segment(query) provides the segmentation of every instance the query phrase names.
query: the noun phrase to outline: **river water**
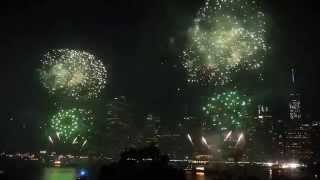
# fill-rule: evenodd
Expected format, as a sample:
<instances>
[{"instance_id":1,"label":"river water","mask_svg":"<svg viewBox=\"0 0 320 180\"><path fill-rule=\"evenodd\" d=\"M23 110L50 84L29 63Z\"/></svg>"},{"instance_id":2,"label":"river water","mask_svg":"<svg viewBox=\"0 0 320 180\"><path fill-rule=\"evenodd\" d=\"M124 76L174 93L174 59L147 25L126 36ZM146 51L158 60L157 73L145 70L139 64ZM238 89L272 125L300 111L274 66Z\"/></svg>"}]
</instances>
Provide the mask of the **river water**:
<instances>
[{"instance_id":1,"label":"river water","mask_svg":"<svg viewBox=\"0 0 320 180\"><path fill-rule=\"evenodd\" d=\"M83 171L88 175L88 180L92 180L96 179L94 173L91 172L85 169L73 168L53 167L49 167L51 168L41 168L36 170L34 169L29 169L28 172L24 170L20 169L22 171L18 172L14 171L10 172L9 177L6 179L15 180L21 180L19 179L28 180L75 180L78 175ZM199 173L186 172L186 180L209 180L216 179L215 175L211 174ZM266 174L259 173L260 174L254 175L260 179L258 180L271 180L272 178ZM238 178L239 177L233 175L232 179L236 177L237 180Z\"/></svg>"},{"instance_id":2,"label":"river water","mask_svg":"<svg viewBox=\"0 0 320 180\"><path fill-rule=\"evenodd\" d=\"M34 164L32 165L28 163L12 163L10 167L8 167L8 163L4 164L0 164L0 179L20 180L75 180L76 178L81 172L88 176L87 180L95 180L97 176L99 168L95 168L87 169L83 167L76 168L54 167L45 167L38 165ZM265 168L243 167L245 168L239 168L229 169L228 173L232 176L228 176L223 179L246 179L251 176L252 177L256 177L260 180L274 180L272 176L272 171ZM186 172L186 180L207 180L220 179L217 174L197 173ZM1 176L1 172L5 172L6 176ZM306 178L309 179L318 179L316 178Z\"/></svg>"},{"instance_id":3,"label":"river water","mask_svg":"<svg viewBox=\"0 0 320 180\"><path fill-rule=\"evenodd\" d=\"M19 179L28 180L75 180L81 171L85 171L88 175L88 180L92 180L96 179L91 176L95 176L90 172L84 169L78 170L80 169L72 168L52 167L51 168L47 168L39 169L35 171L26 173L25 171L17 172L11 172L9 177L6 179L15 180L21 180ZM210 180L215 179L214 175L210 174L201 173L197 173L195 174L190 172L186 172L186 180ZM263 180L268 179L267 176L261 177L260 175L259 180Z\"/></svg>"},{"instance_id":4,"label":"river water","mask_svg":"<svg viewBox=\"0 0 320 180\"><path fill-rule=\"evenodd\" d=\"M259 168L261 169L248 169L244 171L235 170L230 172L229 175L231 176L222 176L215 174L202 173L198 173L186 172L186 180L206 180L227 179L233 180L244 179L249 179L268 180L281 179L281 180L284 178L274 178L272 175L272 171L267 169ZM66 168L44 168L43 171L42 176L38 179L41 180L75 180L77 175L82 171L84 171L89 174L87 175L89 176L87 180L92 180L97 179L94 177L94 173L88 171L84 169ZM297 177L292 176L292 177L287 179L302 179ZM309 176L310 177L305 179L318 179L316 178L312 178Z\"/></svg>"},{"instance_id":5,"label":"river water","mask_svg":"<svg viewBox=\"0 0 320 180\"><path fill-rule=\"evenodd\" d=\"M41 180L75 180L76 178L76 170L73 168L45 168L43 171L43 177L42 175Z\"/></svg>"}]
</instances>

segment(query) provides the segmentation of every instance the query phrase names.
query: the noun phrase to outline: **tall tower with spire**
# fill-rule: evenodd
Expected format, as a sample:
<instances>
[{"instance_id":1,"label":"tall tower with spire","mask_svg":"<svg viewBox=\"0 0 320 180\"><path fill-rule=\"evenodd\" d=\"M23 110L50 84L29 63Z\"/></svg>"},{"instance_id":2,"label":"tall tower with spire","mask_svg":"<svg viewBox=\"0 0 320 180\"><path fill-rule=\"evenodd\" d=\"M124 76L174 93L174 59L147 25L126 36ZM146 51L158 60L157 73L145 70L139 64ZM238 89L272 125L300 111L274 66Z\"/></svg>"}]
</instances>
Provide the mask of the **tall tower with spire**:
<instances>
[{"instance_id":1,"label":"tall tower with spire","mask_svg":"<svg viewBox=\"0 0 320 180\"><path fill-rule=\"evenodd\" d=\"M292 123L293 121L293 124L300 124L302 119L301 110L301 104L300 95L297 91L296 86L296 73L294 68L292 68L291 71L291 84L289 96L289 116Z\"/></svg>"},{"instance_id":2,"label":"tall tower with spire","mask_svg":"<svg viewBox=\"0 0 320 180\"><path fill-rule=\"evenodd\" d=\"M286 159L295 160L310 160L313 153L311 149L311 125L303 121L301 110L301 105L300 94L297 92L296 83L295 69L291 69L291 86L289 92L289 118L288 127L285 131L284 154Z\"/></svg>"}]
</instances>

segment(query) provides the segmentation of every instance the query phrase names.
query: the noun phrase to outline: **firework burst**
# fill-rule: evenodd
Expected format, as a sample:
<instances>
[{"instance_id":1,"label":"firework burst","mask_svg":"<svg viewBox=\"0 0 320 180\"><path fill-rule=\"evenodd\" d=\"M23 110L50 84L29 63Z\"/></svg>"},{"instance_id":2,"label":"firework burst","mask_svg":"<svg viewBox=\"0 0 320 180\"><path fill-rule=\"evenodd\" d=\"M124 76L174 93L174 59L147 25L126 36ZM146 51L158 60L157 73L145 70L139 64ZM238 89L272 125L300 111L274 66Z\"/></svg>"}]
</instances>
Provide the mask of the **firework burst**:
<instances>
[{"instance_id":1,"label":"firework burst","mask_svg":"<svg viewBox=\"0 0 320 180\"><path fill-rule=\"evenodd\" d=\"M186 68L188 75L188 82L193 83L201 83L217 85L223 85L232 81L231 74L242 70L248 71L258 70L263 64L268 48L265 38L266 30L266 19L264 13L260 11L255 1L239 0L207 0L204 7L201 8L190 31L189 45L183 52L184 67Z\"/></svg>"},{"instance_id":2,"label":"firework burst","mask_svg":"<svg viewBox=\"0 0 320 180\"><path fill-rule=\"evenodd\" d=\"M41 60L42 64L40 71L40 78L43 85L47 90L48 88L50 94L66 95L67 96L72 97L78 100L82 97L86 97L88 99L95 98L101 93L102 89L106 86L107 82L107 71L103 63L99 60L93 55L89 53L83 51L64 49L60 49L58 50L53 50L44 55L43 59Z\"/></svg>"},{"instance_id":3,"label":"firework burst","mask_svg":"<svg viewBox=\"0 0 320 180\"><path fill-rule=\"evenodd\" d=\"M58 140L64 142L64 143L77 144L84 141L88 139L89 134L92 132L93 120L92 112L91 111L87 111L82 109L73 108L71 109L65 110L61 110L58 112L50 119L49 126L54 133L58 138Z\"/></svg>"},{"instance_id":4,"label":"firework burst","mask_svg":"<svg viewBox=\"0 0 320 180\"><path fill-rule=\"evenodd\" d=\"M220 94L216 94L212 97L208 99L208 102L202 109L208 121L208 126L212 129L226 131L224 130L240 129L245 128L248 124L249 112L249 108L251 104L251 99L246 96L239 93L235 91L225 92Z\"/></svg>"}]
</instances>

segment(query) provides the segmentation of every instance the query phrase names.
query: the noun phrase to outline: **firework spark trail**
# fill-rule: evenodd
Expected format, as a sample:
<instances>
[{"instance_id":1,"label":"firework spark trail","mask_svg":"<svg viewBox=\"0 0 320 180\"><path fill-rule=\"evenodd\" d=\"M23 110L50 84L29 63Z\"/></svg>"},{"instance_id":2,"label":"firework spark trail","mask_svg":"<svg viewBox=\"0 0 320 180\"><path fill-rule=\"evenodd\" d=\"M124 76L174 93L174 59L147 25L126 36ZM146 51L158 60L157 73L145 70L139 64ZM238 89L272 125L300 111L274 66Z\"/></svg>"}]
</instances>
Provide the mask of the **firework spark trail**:
<instances>
[{"instance_id":1,"label":"firework spark trail","mask_svg":"<svg viewBox=\"0 0 320 180\"><path fill-rule=\"evenodd\" d=\"M240 143L244 136L244 135L245 134L241 133L238 138L236 145L236 146Z\"/></svg>"},{"instance_id":2,"label":"firework spark trail","mask_svg":"<svg viewBox=\"0 0 320 180\"><path fill-rule=\"evenodd\" d=\"M260 9L255 1L241 0L207 0L205 4L200 10L194 21L194 25L190 30L189 46L182 52L183 64L188 74L188 82L192 83L222 85L232 81L231 74L243 70L248 71L257 70L261 68L269 48L266 42L266 19L264 14Z\"/></svg>"},{"instance_id":3,"label":"firework spark trail","mask_svg":"<svg viewBox=\"0 0 320 180\"><path fill-rule=\"evenodd\" d=\"M201 139L203 143L207 146L208 146L207 139L206 141L205 137L202 136L202 139Z\"/></svg>"},{"instance_id":4,"label":"firework spark trail","mask_svg":"<svg viewBox=\"0 0 320 180\"><path fill-rule=\"evenodd\" d=\"M227 141L228 140L232 133L232 131L229 131L225 138L224 137L224 141Z\"/></svg>"},{"instance_id":5,"label":"firework spark trail","mask_svg":"<svg viewBox=\"0 0 320 180\"><path fill-rule=\"evenodd\" d=\"M187 134L187 137L191 144L193 145L194 144L190 135L191 134Z\"/></svg>"},{"instance_id":6,"label":"firework spark trail","mask_svg":"<svg viewBox=\"0 0 320 180\"><path fill-rule=\"evenodd\" d=\"M57 50L53 50L44 55L42 61L41 59L42 65L40 69L40 80L44 87L48 90L50 94L55 94L72 97L77 100L84 98L90 99L98 97L102 90L107 84L107 71L103 63L99 60L93 55L84 51L73 50L65 49L59 49Z\"/></svg>"},{"instance_id":7,"label":"firework spark trail","mask_svg":"<svg viewBox=\"0 0 320 180\"><path fill-rule=\"evenodd\" d=\"M60 140L60 135L57 131L56 134L56 135L59 140Z\"/></svg>"},{"instance_id":8,"label":"firework spark trail","mask_svg":"<svg viewBox=\"0 0 320 180\"><path fill-rule=\"evenodd\" d=\"M54 143L52 139L50 135L48 138L51 143L54 144Z\"/></svg>"},{"instance_id":9,"label":"firework spark trail","mask_svg":"<svg viewBox=\"0 0 320 180\"><path fill-rule=\"evenodd\" d=\"M72 143L72 144L76 144L77 142L78 135L76 138L75 137Z\"/></svg>"},{"instance_id":10,"label":"firework spark trail","mask_svg":"<svg viewBox=\"0 0 320 180\"><path fill-rule=\"evenodd\" d=\"M86 140L85 140L82 145L81 148L81 149L86 145L88 141Z\"/></svg>"}]
</instances>

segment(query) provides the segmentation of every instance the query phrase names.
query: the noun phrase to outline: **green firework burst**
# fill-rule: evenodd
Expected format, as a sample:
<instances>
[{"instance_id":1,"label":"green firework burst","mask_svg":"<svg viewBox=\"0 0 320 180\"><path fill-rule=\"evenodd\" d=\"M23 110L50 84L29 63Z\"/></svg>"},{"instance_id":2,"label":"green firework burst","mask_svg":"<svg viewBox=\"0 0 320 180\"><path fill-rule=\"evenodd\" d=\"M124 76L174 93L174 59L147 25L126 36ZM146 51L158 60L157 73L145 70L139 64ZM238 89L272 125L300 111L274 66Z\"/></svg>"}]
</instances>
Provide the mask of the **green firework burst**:
<instances>
[{"instance_id":1,"label":"green firework burst","mask_svg":"<svg viewBox=\"0 0 320 180\"><path fill-rule=\"evenodd\" d=\"M59 111L55 114L54 114L50 120L49 125L52 131L58 136L59 140L65 143L73 143L73 144L77 143L77 140L83 139L87 140L89 135L92 131L93 123L93 118L92 113L91 111L87 111L82 109L72 108L73 109L61 110Z\"/></svg>"},{"instance_id":2,"label":"green firework burst","mask_svg":"<svg viewBox=\"0 0 320 180\"><path fill-rule=\"evenodd\" d=\"M209 98L207 103L202 109L207 120L207 126L211 129L220 130L224 130L241 129L246 127L249 122L249 109L251 105L251 99L245 95L240 94L236 91L230 91L216 94Z\"/></svg>"}]
</instances>

